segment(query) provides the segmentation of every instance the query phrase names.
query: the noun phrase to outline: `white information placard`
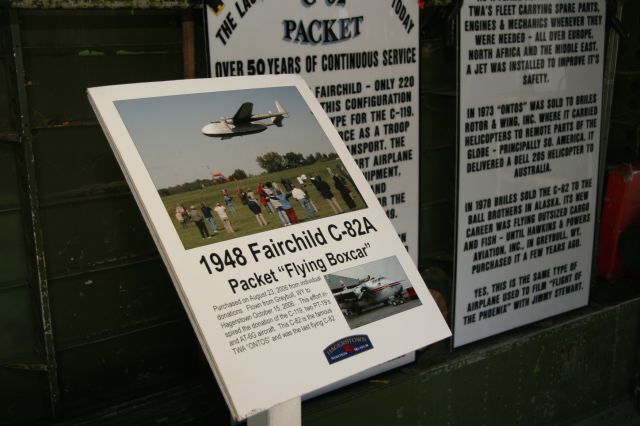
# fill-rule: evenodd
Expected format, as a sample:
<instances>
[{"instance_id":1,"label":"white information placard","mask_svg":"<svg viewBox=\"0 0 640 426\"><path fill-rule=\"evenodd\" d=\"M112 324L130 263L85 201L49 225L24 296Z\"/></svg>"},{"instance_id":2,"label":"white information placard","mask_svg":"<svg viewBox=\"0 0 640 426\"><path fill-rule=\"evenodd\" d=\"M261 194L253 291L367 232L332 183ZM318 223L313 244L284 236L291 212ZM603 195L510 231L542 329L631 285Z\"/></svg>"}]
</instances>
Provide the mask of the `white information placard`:
<instances>
[{"instance_id":1,"label":"white information placard","mask_svg":"<svg viewBox=\"0 0 640 426\"><path fill-rule=\"evenodd\" d=\"M301 74L327 113L362 171L415 263L418 255L419 169L418 113L419 109L419 48L418 5L416 1L391 0L382 2L362 0L287 0L276 3L260 1L219 1L207 9L211 77L269 74Z\"/></svg>"},{"instance_id":2,"label":"white information placard","mask_svg":"<svg viewBox=\"0 0 640 426\"><path fill-rule=\"evenodd\" d=\"M90 99L161 253L234 417L241 419L333 383L451 335L433 299L373 193L326 114L301 77L288 75L176 81L105 87L89 89Z\"/></svg>"},{"instance_id":3,"label":"white information placard","mask_svg":"<svg viewBox=\"0 0 640 426\"><path fill-rule=\"evenodd\" d=\"M454 346L458 346L559 313L588 304L596 203L604 54L605 0L507 1L467 0L461 10L460 25L459 178Z\"/></svg>"}]
</instances>

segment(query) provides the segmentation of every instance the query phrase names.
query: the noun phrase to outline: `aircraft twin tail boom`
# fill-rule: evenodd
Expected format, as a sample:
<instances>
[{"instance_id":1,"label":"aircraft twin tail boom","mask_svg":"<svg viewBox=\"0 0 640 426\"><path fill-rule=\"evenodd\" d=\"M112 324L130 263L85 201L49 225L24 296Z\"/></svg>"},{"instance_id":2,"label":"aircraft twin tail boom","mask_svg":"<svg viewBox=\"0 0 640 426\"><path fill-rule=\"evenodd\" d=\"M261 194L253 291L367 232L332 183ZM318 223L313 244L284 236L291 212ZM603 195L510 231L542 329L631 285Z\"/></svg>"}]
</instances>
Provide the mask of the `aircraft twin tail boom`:
<instances>
[{"instance_id":1,"label":"aircraft twin tail boom","mask_svg":"<svg viewBox=\"0 0 640 426\"><path fill-rule=\"evenodd\" d=\"M212 137L218 137L222 139L228 139L237 136L258 133L266 130L268 126L274 125L280 127L282 126L283 119L288 117L288 113L277 100L274 102L278 112L271 112L260 114L252 114L253 104L250 102L243 103L235 114L231 118L223 117L204 126L201 130L204 135Z\"/></svg>"}]
</instances>

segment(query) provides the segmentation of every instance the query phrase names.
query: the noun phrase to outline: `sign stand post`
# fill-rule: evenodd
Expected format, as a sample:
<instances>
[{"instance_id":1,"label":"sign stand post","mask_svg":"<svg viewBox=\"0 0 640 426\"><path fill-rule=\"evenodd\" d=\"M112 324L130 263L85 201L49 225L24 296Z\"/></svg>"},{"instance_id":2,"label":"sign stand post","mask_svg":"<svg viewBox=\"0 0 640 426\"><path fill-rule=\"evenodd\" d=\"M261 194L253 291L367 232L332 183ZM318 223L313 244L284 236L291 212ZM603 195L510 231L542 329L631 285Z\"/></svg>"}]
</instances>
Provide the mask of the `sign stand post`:
<instances>
[{"instance_id":1,"label":"sign stand post","mask_svg":"<svg viewBox=\"0 0 640 426\"><path fill-rule=\"evenodd\" d=\"M253 416L249 417L247 422L248 426L274 426L278 425L291 426L301 426L301 397L297 397L277 405L268 410L262 412Z\"/></svg>"}]
</instances>

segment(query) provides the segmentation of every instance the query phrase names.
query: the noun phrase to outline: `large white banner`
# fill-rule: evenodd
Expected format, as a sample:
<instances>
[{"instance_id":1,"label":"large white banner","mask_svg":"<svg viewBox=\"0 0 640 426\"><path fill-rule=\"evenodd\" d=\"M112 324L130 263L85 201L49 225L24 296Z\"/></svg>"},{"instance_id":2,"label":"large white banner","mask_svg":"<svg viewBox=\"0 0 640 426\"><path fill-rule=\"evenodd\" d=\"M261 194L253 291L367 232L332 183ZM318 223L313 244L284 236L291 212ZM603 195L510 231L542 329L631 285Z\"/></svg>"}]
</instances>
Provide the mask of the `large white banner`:
<instances>
[{"instance_id":1,"label":"large white banner","mask_svg":"<svg viewBox=\"0 0 640 426\"><path fill-rule=\"evenodd\" d=\"M268 74L299 74L303 76L320 102L365 176L415 263L418 253L418 173L419 47L418 5L416 1L404 0L368 1L364 0L290 0L275 2L255 1L217 1L208 11L208 24L211 77Z\"/></svg>"},{"instance_id":2,"label":"large white banner","mask_svg":"<svg viewBox=\"0 0 640 426\"><path fill-rule=\"evenodd\" d=\"M596 203L604 52L605 0L501 1L466 0L461 11L460 24L459 178L455 320L454 346L458 346L556 314L588 304Z\"/></svg>"},{"instance_id":3,"label":"large white banner","mask_svg":"<svg viewBox=\"0 0 640 426\"><path fill-rule=\"evenodd\" d=\"M89 89L90 98L158 247L235 419L242 419L280 403L314 391L449 336L449 330L422 279L367 182L304 80L292 75L190 80L106 87ZM211 181L209 170L216 170L217 180ZM345 211L343 202L353 207Z\"/></svg>"}]
</instances>

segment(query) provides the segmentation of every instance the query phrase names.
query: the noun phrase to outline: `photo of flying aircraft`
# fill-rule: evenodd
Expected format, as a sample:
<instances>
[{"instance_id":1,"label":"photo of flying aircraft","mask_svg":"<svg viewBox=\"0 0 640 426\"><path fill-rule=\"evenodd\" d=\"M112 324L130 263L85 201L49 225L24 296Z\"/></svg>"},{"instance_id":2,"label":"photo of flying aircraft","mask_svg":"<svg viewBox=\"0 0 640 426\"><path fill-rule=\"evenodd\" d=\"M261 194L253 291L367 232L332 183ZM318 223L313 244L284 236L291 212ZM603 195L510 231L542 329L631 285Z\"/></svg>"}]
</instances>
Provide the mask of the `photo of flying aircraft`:
<instances>
[{"instance_id":1,"label":"photo of flying aircraft","mask_svg":"<svg viewBox=\"0 0 640 426\"><path fill-rule=\"evenodd\" d=\"M397 305L405 302L405 298L403 290L402 280L392 280L385 277L374 277L368 276L358 280L356 284L346 284L342 281L342 286L332 289L333 295L341 309L346 316L357 315L361 314L364 310L378 306L383 304L388 305Z\"/></svg>"},{"instance_id":2,"label":"photo of flying aircraft","mask_svg":"<svg viewBox=\"0 0 640 426\"><path fill-rule=\"evenodd\" d=\"M274 113L270 111L262 114L252 114L253 107L253 103L249 102L243 103L235 114L231 118L223 117L204 126L201 130L204 135L211 137L217 137L223 139L229 139L233 137L263 132L269 126L276 125L274 126L282 127L283 118L288 118L288 113L277 100L274 102L278 112ZM262 121L260 120L270 120L271 121Z\"/></svg>"}]
</instances>

